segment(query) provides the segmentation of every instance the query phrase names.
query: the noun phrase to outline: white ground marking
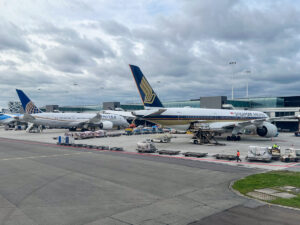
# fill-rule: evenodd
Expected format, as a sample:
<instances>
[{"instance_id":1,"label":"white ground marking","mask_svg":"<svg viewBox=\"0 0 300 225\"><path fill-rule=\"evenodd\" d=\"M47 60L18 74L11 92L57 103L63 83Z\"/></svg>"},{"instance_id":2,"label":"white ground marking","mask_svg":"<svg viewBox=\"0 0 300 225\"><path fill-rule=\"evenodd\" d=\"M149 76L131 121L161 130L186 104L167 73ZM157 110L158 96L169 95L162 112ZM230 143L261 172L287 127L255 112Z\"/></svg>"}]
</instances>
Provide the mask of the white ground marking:
<instances>
[{"instance_id":1,"label":"white ground marking","mask_svg":"<svg viewBox=\"0 0 300 225\"><path fill-rule=\"evenodd\" d=\"M78 153L72 153L62 154L46 155L36 156L22 157L18 157L6 158L0 159L0 160L4 161L11 160L16 160L29 159L44 158L56 157L63 156L76 155L83 154L83 152L80 152ZM84 152L85 153L93 153L91 152Z\"/></svg>"}]
</instances>

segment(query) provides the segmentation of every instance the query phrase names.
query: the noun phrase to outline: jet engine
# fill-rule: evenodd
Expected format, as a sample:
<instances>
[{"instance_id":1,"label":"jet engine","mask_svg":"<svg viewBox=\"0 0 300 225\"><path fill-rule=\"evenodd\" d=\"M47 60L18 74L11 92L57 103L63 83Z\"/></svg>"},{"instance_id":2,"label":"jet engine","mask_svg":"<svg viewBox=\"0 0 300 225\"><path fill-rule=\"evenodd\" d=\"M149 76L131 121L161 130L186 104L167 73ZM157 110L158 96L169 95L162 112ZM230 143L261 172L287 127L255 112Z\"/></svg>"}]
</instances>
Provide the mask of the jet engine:
<instances>
[{"instance_id":1,"label":"jet engine","mask_svg":"<svg viewBox=\"0 0 300 225\"><path fill-rule=\"evenodd\" d=\"M257 129L256 130L258 135L262 137L270 138L271 137L275 137L277 134L278 133L277 128L276 126L270 123L266 122L265 122L261 125L263 126L257 127Z\"/></svg>"},{"instance_id":2,"label":"jet engine","mask_svg":"<svg viewBox=\"0 0 300 225\"><path fill-rule=\"evenodd\" d=\"M109 121L104 121L100 123L99 126L100 129L112 129L113 127L113 123Z\"/></svg>"}]
</instances>

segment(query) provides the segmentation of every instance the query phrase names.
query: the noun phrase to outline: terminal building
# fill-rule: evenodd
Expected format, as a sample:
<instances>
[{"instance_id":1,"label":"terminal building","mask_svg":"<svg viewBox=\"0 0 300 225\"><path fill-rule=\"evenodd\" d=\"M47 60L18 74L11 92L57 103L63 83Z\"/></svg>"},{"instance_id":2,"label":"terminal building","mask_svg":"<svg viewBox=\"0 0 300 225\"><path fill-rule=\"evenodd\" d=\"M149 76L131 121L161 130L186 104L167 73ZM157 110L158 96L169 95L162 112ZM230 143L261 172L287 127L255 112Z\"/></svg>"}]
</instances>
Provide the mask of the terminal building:
<instances>
[{"instance_id":1,"label":"terminal building","mask_svg":"<svg viewBox=\"0 0 300 225\"><path fill-rule=\"evenodd\" d=\"M216 96L214 97L200 97L199 99L195 99L184 101L177 101L163 102L164 107L186 107L199 108L232 109L262 111L272 118L277 117L273 123L277 126L279 131L295 131L299 130L299 123L298 119L284 119L278 117L287 116L300 116L300 96L272 97L239 98L230 101L226 96ZM131 111L144 109L143 105L134 103L132 104L123 104L119 102L105 102L101 105L69 106L57 106L57 105L41 107L41 110L46 111L75 112L96 112L102 110L120 110ZM13 107L14 109L21 107ZM18 105L16 102L14 105Z\"/></svg>"}]
</instances>

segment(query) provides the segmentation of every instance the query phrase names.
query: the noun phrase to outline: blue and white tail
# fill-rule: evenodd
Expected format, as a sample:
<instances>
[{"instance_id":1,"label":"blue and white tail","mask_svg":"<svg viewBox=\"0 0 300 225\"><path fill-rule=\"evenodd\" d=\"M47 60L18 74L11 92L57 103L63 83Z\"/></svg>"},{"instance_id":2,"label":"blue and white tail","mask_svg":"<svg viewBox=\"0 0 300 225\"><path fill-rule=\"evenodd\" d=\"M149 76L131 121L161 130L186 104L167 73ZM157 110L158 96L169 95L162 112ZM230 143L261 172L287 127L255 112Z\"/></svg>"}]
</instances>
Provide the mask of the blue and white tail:
<instances>
[{"instance_id":1,"label":"blue and white tail","mask_svg":"<svg viewBox=\"0 0 300 225\"><path fill-rule=\"evenodd\" d=\"M16 89L17 93L22 104L23 109L25 113L29 114L42 113L42 111L34 105L34 104L22 90Z\"/></svg>"},{"instance_id":2,"label":"blue and white tail","mask_svg":"<svg viewBox=\"0 0 300 225\"><path fill-rule=\"evenodd\" d=\"M139 67L134 65L129 65L130 67L135 81L139 92L143 103L146 108L163 108L163 105L159 99L157 95L152 88L148 82L146 78L143 74Z\"/></svg>"}]
</instances>

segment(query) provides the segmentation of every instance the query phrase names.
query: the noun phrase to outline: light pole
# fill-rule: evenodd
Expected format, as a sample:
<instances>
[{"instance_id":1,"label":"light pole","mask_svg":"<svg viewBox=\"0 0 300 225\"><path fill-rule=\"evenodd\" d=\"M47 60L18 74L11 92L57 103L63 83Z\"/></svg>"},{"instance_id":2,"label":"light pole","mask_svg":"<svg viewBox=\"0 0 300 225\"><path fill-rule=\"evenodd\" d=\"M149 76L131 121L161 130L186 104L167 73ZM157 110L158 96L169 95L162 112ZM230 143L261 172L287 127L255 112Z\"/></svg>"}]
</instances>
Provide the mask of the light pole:
<instances>
[{"instance_id":1,"label":"light pole","mask_svg":"<svg viewBox=\"0 0 300 225\"><path fill-rule=\"evenodd\" d=\"M234 79L234 74L232 71L232 96L231 98L233 101L234 97L234 89L233 85ZM229 65L235 65L236 63L236 61L233 61L229 62Z\"/></svg>"},{"instance_id":2,"label":"light pole","mask_svg":"<svg viewBox=\"0 0 300 225\"><path fill-rule=\"evenodd\" d=\"M246 97L248 98L249 97L248 92L248 82L249 80L247 75L246 80L247 80L246 87ZM244 72L246 72L246 74L250 75L251 71L252 70L248 70Z\"/></svg>"}]
</instances>

